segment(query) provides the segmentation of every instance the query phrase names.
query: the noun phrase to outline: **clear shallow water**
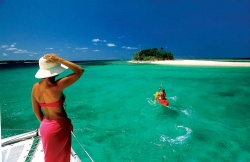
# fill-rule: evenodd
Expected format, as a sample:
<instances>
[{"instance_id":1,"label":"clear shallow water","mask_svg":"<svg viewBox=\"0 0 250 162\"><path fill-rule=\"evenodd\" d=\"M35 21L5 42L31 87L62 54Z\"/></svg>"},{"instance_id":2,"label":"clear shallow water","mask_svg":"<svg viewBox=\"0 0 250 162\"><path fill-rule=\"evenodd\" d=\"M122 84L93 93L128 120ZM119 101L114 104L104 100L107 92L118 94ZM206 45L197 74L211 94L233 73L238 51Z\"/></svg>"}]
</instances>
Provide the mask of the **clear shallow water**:
<instances>
[{"instance_id":1,"label":"clear shallow water","mask_svg":"<svg viewBox=\"0 0 250 162\"><path fill-rule=\"evenodd\" d=\"M250 161L250 145L248 141L250 133L250 104L249 100L250 92L250 68L230 67L205 67L173 66L130 64L126 62L94 62L90 63L80 63L85 69L84 75L76 84L65 90L67 106L66 110L74 125L74 133L83 146L95 161ZM37 69L35 65L26 65L13 68L1 68L0 74L1 90L1 121L2 137L1 138L39 128L39 124L32 111L30 100L30 92L33 84L38 80L33 77ZM159 87L161 83L166 91L170 104L168 108L154 103L153 95ZM83 161L89 161L86 155L74 138L73 147Z\"/></svg>"}]
</instances>

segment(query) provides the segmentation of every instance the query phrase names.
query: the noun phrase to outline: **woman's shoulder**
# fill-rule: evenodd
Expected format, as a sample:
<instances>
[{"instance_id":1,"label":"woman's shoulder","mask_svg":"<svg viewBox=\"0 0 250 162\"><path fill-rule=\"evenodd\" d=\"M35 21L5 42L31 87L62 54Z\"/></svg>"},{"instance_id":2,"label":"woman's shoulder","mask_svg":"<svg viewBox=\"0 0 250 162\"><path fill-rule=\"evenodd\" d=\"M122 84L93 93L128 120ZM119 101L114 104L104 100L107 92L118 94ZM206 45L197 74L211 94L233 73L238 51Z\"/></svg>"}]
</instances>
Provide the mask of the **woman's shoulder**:
<instances>
[{"instance_id":1,"label":"woman's shoulder","mask_svg":"<svg viewBox=\"0 0 250 162\"><path fill-rule=\"evenodd\" d=\"M35 83L33 86L32 91L34 94L34 90L35 92L38 88L39 83Z\"/></svg>"},{"instance_id":2,"label":"woman's shoulder","mask_svg":"<svg viewBox=\"0 0 250 162\"><path fill-rule=\"evenodd\" d=\"M35 88L39 86L39 82L33 84L33 88Z\"/></svg>"}]
</instances>

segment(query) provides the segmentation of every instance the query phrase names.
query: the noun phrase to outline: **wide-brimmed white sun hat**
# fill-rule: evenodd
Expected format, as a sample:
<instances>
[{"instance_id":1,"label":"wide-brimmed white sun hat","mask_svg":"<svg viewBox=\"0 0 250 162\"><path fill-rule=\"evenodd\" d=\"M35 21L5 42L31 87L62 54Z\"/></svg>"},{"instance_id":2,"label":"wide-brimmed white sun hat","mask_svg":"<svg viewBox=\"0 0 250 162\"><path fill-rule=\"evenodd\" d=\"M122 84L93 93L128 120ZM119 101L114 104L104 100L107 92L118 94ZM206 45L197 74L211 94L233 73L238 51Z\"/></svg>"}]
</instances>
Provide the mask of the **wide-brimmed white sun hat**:
<instances>
[{"instance_id":1,"label":"wide-brimmed white sun hat","mask_svg":"<svg viewBox=\"0 0 250 162\"><path fill-rule=\"evenodd\" d=\"M47 63L45 58L41 57L39 60L39 67L40 67L39 69L35 75L36 78L45 78L55 76L59 74L68 69L68 67L62 64L54 63Z\"/></svg>"}]
</instances>

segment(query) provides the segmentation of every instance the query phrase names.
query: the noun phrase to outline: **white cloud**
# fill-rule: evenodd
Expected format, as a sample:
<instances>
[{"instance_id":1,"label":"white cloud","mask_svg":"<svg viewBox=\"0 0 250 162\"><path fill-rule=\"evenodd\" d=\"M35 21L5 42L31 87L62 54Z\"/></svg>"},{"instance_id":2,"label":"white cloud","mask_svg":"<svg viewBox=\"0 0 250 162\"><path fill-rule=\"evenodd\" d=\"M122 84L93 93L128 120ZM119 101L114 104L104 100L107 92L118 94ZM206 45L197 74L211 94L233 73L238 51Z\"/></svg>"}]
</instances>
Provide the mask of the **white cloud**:
<instances>
[{"instance_id":1,"label":"white cloud","mask_svg":"<svg viewBox=\"0 0 250 162\"><path fill-rule=\"evenodd\" d=\"M51 48L44 48L48 50L53 50L55 48L49 47Z\"/></svg>"},{"instance_id":2,"label":"white cloud","mask_svg":"<svg viewBox=\"0 0 250 162\"><path fill-rule=\"evenodd\" d=\"M7 45L1 45L0 48L7 48L9 46Z\"/></svg>"},{"instance_id":3,"label":"white cloud","mask_svg":"<svg viewBox=\"0 0 250 162\"><path fill-rule=\"evenodd\" d=\"M137 49L139 48L133 47L122 46L122 48L132 50Z\"/></svg>"},{"instance_id":4,"label":"white cloud","mask_svg":"<svg viewBox=\"0 0 250 162\"><path fill-rule=\"evenodd\" d=\"M16 43L12 43L11 45L0 45L0 48L2 48L6 50L6 51L10 51L16 54L23 53L30 54L34 55L32 54L36 54L38 53L31 52L27 50L19 49L15 47L16 45ZM7 53L3 53L3 56L7 56L8 54Z\"/></svg>"},{"instance_id":5,"label":"white cloud","mask_svg":"<svg viewBox=\"0 0 250 162\"><path fill-rule=\"evenodd\" d=\"M95 52L99 52L101 50L92 50Z\"/></svg>"},{"instance_id":6,"label":"white cloud","mask_svg":"<svg viewBox=\"0 0 250 162\"><path fill-rule=\"evenodd\" d=\"M86 47L82 47L84 48L75 48L75 50L87 50L89 48Z\"/></svg>"},{"instance_id":7,"label":"white cloud","mask_svg":"<svg viewBox=\"0 0 250 162\"><path fill-rule=\"evenodd\" d=\"M92 42L99 42L101 40L98 38L94 38L96 39L92 39Z\"/></svg>"},{"instance_id":8,"label":"white cloud","mask_svg":"<svg viewBox=\"0 0 250 162\"><path fill-rule=\"evenodd\" d=\"M92 39L92 41L96 46L98 42L107 42L107 40L101 40L98 38L94 38L96 39Z\"/></svg>"},{"instance_id":9,"label":"white cloud","mask_svg":"<svg viewBox=\"0 0 250 162\"><path fill-rule=\"evenodd\" d=\"M30 53L26 50L18 49L20 50L18 50L13 53Z\"/></svg>"},{"instance_id":10,"label":"white cloud","mask_svg":"<svg viewBox=\"0 0 250 162\"><path fill-rule=\"evenodd\" d=\"M17 43L12 43L14 44L9 45L14 48L16 44Z\"/></svg>"},{"instance_id":11,"label":"white cloud","mask_svg":"<svg viewBox=\"0 0 250 162\"><path fill-rule=\"evenodd\" d=\"M6 49L7 50L12 50L10 51L14 50L17 50L17 48L13 48L11 47Z\"/></svg>"},{"instance_id":12,"label":"white cloud","mask_svg":"<svg viewBox=\"0 0 250 162\"><path fill-rule=\"evenodd\" d=\"M115 44L111 43L107 43L107 46L112 47L117 46Z\"/></svg>"}]
</instances>

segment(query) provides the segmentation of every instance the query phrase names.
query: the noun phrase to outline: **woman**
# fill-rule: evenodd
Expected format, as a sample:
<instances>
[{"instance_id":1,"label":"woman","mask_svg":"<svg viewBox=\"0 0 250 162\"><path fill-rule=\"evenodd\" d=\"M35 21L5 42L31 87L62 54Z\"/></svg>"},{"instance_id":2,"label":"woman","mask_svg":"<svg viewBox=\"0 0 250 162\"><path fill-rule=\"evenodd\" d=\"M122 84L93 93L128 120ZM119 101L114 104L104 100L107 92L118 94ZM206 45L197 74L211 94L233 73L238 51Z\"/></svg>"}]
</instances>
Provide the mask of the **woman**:
<instances>
[{"instance_id":1,"label":"woman","mask_svg":"<svg viewBox=\"0 0 250 162\"><path fill-rule=\"evenodd\" d=\"M71 140L71 135L72 127L70 119L68 119L66 112L63 105L65 98L63 90L75 82L80 78L84 71L84 69L80 66L71 62L61 58L54 54L47 54L39 59L39 69L35 76L37 78L43 78L40 82L35 83L33 86L31 98L32 98L32 107L35 115L40 122L40 132L42 140L44 152L44 158L45 162L70 162ZM66 70L67 68L71 69L73 73L67 76L57 80L55 78L56 76Z\"/></svg>"},{"instance_id":2,"label":"woman","mask_svg":"<svg viewBox=\"0 0 250 162\"><path fill-rule=\"evenodd\" d=\"M164 100L166 100L166 94L164 89L162 89L161 93L160 91L160 95L159 99Z\"/></svg>"}]
</instances>

